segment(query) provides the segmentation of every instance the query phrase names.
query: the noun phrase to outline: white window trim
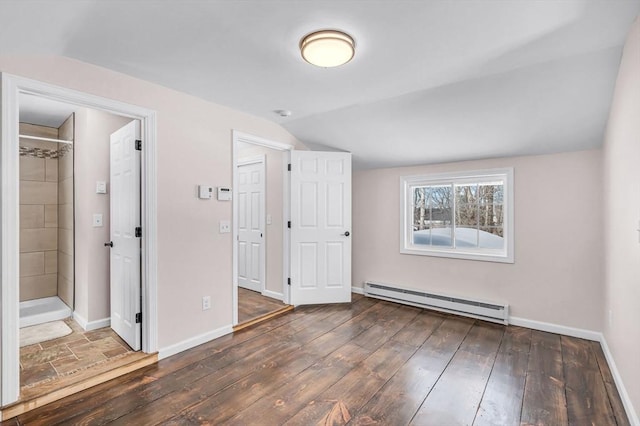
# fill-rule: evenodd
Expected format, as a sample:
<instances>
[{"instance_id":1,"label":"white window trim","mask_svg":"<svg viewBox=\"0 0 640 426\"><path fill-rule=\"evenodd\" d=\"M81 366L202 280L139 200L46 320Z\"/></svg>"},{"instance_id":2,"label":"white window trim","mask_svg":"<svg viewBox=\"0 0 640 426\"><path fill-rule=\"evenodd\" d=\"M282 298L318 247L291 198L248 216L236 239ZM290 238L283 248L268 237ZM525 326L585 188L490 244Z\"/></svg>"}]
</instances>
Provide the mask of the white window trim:
<instances>
[{"instance_id":1,"label":"white window trim","mask_svg":"<svg viewBox=\"0 0 640 426\"><path fill-rule=\"evenodd\" d=\"M421 175L405 176L400 177L400 192L401 196L400 205L400 252L404 254L421 255L461 259L508 263L514 263L514 168L509 168ZM444 183L453 183L474 182L480 179L485 180L494 177L505 180L504 205L507 211L504 217L505 249L498 252L486 249L473 250L456 248L428 247L418 247L410 243L413 223L413 211L411 207L412 200L411 187L418 185L433 185Z\"/></svg>"}]
</instances>

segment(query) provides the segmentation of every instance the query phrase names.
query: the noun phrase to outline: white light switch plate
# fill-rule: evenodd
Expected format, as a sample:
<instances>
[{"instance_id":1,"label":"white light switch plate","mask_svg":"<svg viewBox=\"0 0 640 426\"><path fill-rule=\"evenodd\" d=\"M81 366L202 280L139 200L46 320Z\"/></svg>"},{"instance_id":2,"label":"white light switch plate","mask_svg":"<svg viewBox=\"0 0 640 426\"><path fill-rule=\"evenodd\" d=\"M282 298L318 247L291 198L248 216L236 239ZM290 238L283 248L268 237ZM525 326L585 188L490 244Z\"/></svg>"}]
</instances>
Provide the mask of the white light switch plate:
<instances>
[{"instance_id":1,"label":"white light switch plate","mask_svg":"<svg viewBox=\"0 0 640 426\"><path fill-rule=\"evenodd\" d=\"M96 184L96 193L99 194L106 194L107 192L107 186L106 182L102 181L97 181Z\"/></svg>"},{"instance_id":2,"label":"white light switch plate","mask_svg":"<svg viewBox=\"0 0 640 426\"><path fill-rule=\"evenodd\" d=\"M231 231L231 226L230 221L226 220L223 220L219 222L219 232L222 233L230 233Z\"/></svg>"},{"instance_id":3,"label":"white light switch plate","mask_svg":"<svg viewBox=\"0 0 640 426\"><path fill-rule=\"evenodd\" d=\"M94 214L93 217L93 227L103 227L103 214Z\"/></svg>"}]
</instances>

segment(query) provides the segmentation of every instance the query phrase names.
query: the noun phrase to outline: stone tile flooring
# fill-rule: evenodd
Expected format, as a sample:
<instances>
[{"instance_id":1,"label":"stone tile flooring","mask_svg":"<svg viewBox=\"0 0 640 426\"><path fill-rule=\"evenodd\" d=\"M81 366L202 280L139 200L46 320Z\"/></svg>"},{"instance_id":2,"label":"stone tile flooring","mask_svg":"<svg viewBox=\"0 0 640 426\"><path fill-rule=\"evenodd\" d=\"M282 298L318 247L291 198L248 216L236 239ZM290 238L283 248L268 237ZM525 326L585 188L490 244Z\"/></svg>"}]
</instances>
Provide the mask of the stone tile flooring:
<instances>
[{"instance_id":1,"label":"stone tile flooring","mask_svg":"<svg viewBox=\"0 0 640 426\"><path fill-rule=\"evenodd\" d=\"M20 348L21 389L27 389L63 377L69 376L93 366L119 358L133 352L127 344L108 327L92 331L85 332L73 319L69 318L65 322L72 330L72 334L59 338Z\"/></svg>"}]
</instances>

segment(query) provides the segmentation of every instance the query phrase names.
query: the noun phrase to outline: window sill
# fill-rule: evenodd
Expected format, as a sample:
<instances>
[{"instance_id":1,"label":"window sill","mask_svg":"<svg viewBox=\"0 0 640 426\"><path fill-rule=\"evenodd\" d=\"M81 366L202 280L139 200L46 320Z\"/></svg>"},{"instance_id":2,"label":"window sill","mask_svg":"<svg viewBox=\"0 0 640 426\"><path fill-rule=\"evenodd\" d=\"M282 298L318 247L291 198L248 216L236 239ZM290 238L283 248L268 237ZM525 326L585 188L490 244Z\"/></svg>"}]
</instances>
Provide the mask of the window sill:
<instances>
[{"instance_id":1,"label":"window sill","mask_svg":"<svg viewBox=\"0 0 640 426\"><path fill-rule=\"evenodd\" d=\"M458 250L435 250L423 249L401 248L400 253L403 254L427 256L448 258L455 259L470 260L513 264L515 262L513 256L502 253L482 253L466 252Z\"/></svg>"}]
</instances>

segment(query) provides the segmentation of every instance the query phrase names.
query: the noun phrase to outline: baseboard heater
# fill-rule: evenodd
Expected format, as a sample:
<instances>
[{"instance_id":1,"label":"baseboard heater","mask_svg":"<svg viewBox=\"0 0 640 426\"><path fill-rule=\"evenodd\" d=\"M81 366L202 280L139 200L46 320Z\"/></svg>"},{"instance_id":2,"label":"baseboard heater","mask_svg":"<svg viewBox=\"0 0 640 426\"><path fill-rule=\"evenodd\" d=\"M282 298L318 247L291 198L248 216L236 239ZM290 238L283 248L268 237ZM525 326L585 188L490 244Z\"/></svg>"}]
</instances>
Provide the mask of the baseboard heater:
<instances>
[{"instance_id":1,"label":"baseboard heater","mask_svg":"<svg viewBox=\"0 0 640 426\"><path fill-rule=\"evenodd\" d=\"M503 324L508 324L509 315L507 304L498 304L465 298L455 297L399 287L386 284L366 281L364 291L365 296L372 297L384 300L450 313L456 314Z\"/></svg>"}]
</instances>

